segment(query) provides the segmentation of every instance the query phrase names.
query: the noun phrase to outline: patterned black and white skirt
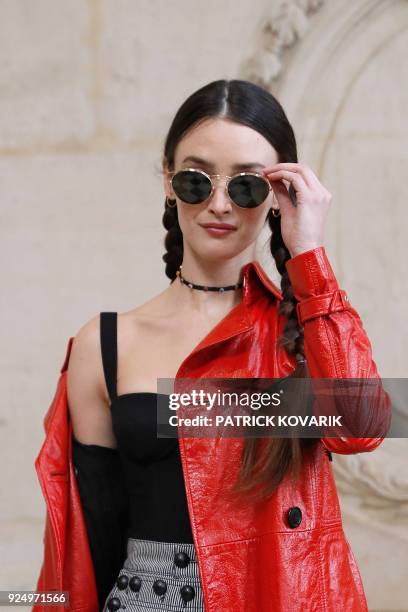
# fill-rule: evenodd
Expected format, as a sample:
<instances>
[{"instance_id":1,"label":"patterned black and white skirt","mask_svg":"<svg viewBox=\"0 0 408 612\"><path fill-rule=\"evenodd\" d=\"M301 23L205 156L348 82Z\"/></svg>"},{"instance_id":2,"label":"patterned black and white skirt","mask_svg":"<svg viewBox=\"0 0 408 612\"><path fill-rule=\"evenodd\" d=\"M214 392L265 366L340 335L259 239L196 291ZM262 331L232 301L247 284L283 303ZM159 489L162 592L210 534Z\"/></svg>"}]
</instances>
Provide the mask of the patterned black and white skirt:
<instances>
[{"instance_id":1,"label":"patterned black and white skirt","mask_svg":"<svg viewBox=\"0 0 408 612\"><path fill-rule=\"evenodd\" d=\"M107 597L103 608L103 612L122 610L126 612L151 612L155 611L170 612L204 612L203 597L195 549L193 543L171 543L140 539L128 538L127 545L127 556L116 582Z\"/></svg>"}]
</instances>

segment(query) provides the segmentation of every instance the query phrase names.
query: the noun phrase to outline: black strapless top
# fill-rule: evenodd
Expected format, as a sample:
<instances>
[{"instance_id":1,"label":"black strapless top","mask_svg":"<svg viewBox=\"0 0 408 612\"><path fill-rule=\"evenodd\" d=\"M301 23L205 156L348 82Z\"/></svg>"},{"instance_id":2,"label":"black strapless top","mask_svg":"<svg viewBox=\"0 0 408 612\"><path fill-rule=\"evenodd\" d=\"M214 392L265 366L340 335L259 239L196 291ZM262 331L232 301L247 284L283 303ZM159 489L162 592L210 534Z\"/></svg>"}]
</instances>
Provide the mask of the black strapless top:
<instances>
[{"instance_id":1,"label":"black strapless top","mask_svg":"<svg viewBox=\"0 0 408 612\"><path fill-rule=\"evenodd\" d=\"M180 454L178 438L157 438L157 393L147 392L138 392L116 396L111 403L112 424L121 458L127 489L129 493L130 525L127 533L129 537L169 542L193 542Z\"/></svg>"},{"instance_id":2,"label":"black strapless top","mask_svg":"<svg viewBox=\"0 0 408 612\"><path fill-rule=\"evenodd\" d=\"M88 507L94 506L95 513L100 506L102 495L105 507L118 500L118 495L122 500L122 511L124 503L123 495L119 494L118 487L125 486L127 495L128 515L125 537L128 537L168 542L193 542L180 454L178 438L157 438L157 394L150 392L136 392L117 396L111 401L112 425L118 447L112 448L96 445L83 444L73 437L73 459L78 477L80 470L84 477L87 471L85 467L91 469L92 482L87 481L83 483L89 488L86 497ZM95 492L93 504L90 492L92 488ZM117 482L110 482L112 478Z\"/></svg>"}]
</instances>

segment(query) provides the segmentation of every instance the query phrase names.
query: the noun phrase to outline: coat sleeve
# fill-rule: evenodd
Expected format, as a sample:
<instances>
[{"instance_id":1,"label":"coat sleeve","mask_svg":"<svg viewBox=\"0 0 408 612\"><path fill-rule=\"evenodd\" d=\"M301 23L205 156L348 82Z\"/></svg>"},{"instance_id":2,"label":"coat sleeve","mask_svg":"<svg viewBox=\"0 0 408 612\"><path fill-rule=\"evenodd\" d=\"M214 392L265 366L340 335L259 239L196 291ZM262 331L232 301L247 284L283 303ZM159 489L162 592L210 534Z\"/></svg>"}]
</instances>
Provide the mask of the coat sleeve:
<instances>
[{"instance_id":1,"label":"coat sleeve","mask_svg":"<svg viewBox=\"0 0 408 612\"><path fill-rule=\"evenodd\" d=\"M352 306L346 292L338 287L338 283L326 254L325 248L321 246L295 256L286 262L286 268L297 303L297 312L298 320L304 331L304 349L308 367L311 378L330 379L353 379L348 386L357 385L357 390L340 401L340 410L350 423L357 423L354 431L360 436L366 432L367 437L340 436L336 437L323 437L322 442L327 450L344 454L374 450L383 440L389 428L391 416L391 402L389 396L383 389L376 365L372 358L371 345L363 326L360 316ZM374 393L369 385L374 382Z\"/></svg>"},{"instance_id":2,"label":"coat sleeve","mask_svg":"<svg viewBox=\"0 0 408 612\"><path fill-rule=\"evenodd\" d=\"M72 459L88 536L89 544L93 563L99 603L99 609L102 609L107 596L115 582L126 557L128 516L128 497L119 452L115 449L105 447L97 445L88 445L81 443L72 436Z\"/></svg>"}]
</instances>

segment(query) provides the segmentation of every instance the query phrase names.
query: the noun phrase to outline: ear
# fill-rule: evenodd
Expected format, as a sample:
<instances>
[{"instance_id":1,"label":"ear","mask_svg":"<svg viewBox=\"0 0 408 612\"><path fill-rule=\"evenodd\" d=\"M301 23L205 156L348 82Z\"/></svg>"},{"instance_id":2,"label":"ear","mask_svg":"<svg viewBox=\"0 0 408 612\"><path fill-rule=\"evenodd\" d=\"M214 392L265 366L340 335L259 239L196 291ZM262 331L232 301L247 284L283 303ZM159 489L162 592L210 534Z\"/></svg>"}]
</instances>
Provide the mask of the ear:
<instances>
[{"instance_id":1,"label":"ear","mask_svg":"<svg viewBox=\"0 0 408 612\"><path fill-rule=\"evenodd\" d=\"M163 186L165 194L169 199L175 199L175 195L172 189L169 176L168 175L169 170L168 166L167 161L163 156L162 162L163 178Z\"/></svg>"}]
</instances>

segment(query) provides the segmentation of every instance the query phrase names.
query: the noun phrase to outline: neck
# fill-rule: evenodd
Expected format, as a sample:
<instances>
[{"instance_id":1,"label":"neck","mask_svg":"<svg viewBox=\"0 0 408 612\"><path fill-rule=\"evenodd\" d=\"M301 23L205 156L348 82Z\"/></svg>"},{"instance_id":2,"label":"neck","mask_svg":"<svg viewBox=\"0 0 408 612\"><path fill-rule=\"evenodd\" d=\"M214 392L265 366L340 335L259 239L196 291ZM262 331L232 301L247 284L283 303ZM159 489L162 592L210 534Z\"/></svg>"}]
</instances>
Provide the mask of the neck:
<instances>
[{"instance_id":1,"label":"neck","mask_svg":"<svg viewBox=\"0 0 408 612\"><path fill-rule=\"evenodd\" d=\"M220 287L225 286L234 285L242 280L242 269L248 262L253 260L255 256L253 245L249 248L233 257L226 258L222 260L216 257L212 259L198 257L196 253L190 251L187 246L184 253L182 264L182 277L193 283L205 286L215 286Z\"/></svg>"},{"instance_id":2,"label":"neck","mask_svg":"<svg viewBox=\"0 0 408 612\"><path fill-rule=\"evenodd\" d=\"M182 265L182 275L185 280L192 283L205 286L223 287L235 284L242 281L242 268L249 260L234 258L223 262L217 261L208 261L202 262L189 258L184 257ZM215 315L220 311L228 311L240 302L242 298L242 287L222 292L214 291L208 291L191 288L181 282L178 276L175 281L170 285L172 294L180 306L195 310L213 311Z\"/></svg>"}]
</instances>

